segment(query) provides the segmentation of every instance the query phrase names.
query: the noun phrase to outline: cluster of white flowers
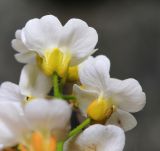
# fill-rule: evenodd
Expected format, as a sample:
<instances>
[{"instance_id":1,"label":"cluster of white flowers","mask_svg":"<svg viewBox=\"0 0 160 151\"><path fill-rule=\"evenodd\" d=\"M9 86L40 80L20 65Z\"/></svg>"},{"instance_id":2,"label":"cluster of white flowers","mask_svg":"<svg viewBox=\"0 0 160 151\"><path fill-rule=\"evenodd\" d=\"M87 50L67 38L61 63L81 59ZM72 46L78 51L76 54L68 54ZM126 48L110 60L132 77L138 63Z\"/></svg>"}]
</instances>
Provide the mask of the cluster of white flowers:
<instances>
[{"instance_id":1,"label":"cluster of white flowers","mask_svg":"<svg viewBox=\"0 0 160 151\"><path fill-rule=\"evenodd\" d=\"M146 99L145 95L139 83L134 79L119 80L111 77L109 73L110 69L110 61L106 56L102 55L95 57L90 56L98 49L94 49L99 38L95 29L87 25L87 23L79 19L71 19L63 26L55 16L51 15L47 15L39 19L30 19L23 28L16 31L15 38L12 42L12 47L18 52L15 55L16 60L27 65L23 67L20 77L19 85L9 82L5 82L1 84L0 91L0 144L1 150L8 151L13 151L17 150L22 151L122 151L125 144L125 136L124 132L130 130L136 126L137 122L132 113L139 111L144 107ZM71 117L73 109L79 121L79 125L75 126L71 126ZM70 83L71 88L66 88L66 83Z\"/></svg>"}]
</instances>

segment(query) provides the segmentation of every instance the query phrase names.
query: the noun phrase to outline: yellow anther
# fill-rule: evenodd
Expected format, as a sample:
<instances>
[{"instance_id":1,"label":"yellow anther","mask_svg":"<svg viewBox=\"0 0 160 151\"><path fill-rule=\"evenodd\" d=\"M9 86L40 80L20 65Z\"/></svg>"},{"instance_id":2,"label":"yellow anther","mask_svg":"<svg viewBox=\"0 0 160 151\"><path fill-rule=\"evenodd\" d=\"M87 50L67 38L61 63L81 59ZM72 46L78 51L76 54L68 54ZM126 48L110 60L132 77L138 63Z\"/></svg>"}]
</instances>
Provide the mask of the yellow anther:
<instances>
[{"instance_id":1,"label":"yellow anther","mask_svg":"<svg viewBox=\"0 0 160 151\"><path fill-rule=\"evenodd\" d=\"M113 105L111 100L99 99L98 100L94 100L89 106L87 109L87 113L89 117L98 122L104 121L105 120L109 118L113 112Z\"/></svg>"},{"instance_id":2,"label":"yellow anther","mask_svg":"<svg viewBox=\"0 0 160 151\"><path fill-rule=\"evenodd\" d=\"M49 76L53 74L53 72L56 72L60 77L64 77L66 73L67 72L71 57L70 53L65 53L61 52L58 48L56 48L52 50L46 50L43 58L42 59L39 55L37 58L37 62L38 64L45 74Z\"/></svg>"},{"instance_id":3,"label":"yellow anther","mask_svg":"<svg viewBox=\"0 0 160 151\"><path fill-rule=\"evenodd\" d=\"M57 142L54 136L44 136L41 132L37 131L36 132L32 132L34 133L32 134L30 140L28 142L30 143L27 143L27 146L20 144L18 147L19 150L22 151L56 151L56 146Z\"/></svg>"},{"instance_id":4,"label":"yellow anther","mask_svg":"<svg viewBox=\"0 0 160 151\"><path fill-rule=\"evenodd\" d=\"M41 133L39 132L34 132L32 135L32 139L31 143L32 141L32 146L34 151L43 151L44 146L43 145L43 137Z\"/></svg>"},{"instance_id":5,"label":"yellow anther","mask_svg":"<svg viewBox=\"0 0 160 151\"><path fill-rule=\"evenodd\" d=\"M56 151L56 141L55 137L51 136L52 137L45 137L39 132L34 132L32 135L32 141L31 146L32 144L33 151Z\"/></svg>"},{"instance_id":6,"label":"yellow anther","mask_svg":"<svg viewBox=\"0 0 160 151\"><path fill-rule=\"evenodd\" d=\"M78 72L78 66L72 66L74 67L69 67L67 78L67 80L72 82L73 81L78 81L79 77Z\"/></svg>"}]
</instances>

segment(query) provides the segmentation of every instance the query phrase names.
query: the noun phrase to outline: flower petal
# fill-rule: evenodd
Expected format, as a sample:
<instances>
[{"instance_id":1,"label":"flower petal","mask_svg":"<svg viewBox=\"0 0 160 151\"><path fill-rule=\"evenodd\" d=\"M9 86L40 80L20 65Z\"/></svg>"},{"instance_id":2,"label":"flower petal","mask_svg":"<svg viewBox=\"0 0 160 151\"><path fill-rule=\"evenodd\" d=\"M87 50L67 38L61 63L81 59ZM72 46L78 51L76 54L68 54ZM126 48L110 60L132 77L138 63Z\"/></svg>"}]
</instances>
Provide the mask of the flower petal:
<instances>
[{"instance_id":1,"label":"flower petal","mask_svg":"<svg viewBox=\"0 0 160 151\"><path fill-rule=\"evenodd\" d=\"M100 92L105 90L107 86L107 82L109 77L110 63L109 59L106 56L100 55L95 58L91 57L88 58L84 63L80 64L79 69L79 74L80 80L83 86L92 90L96 90Z\"/></svg>"},{"instance_id":2,"label":"flower petal","mask_svg":"<svg viewBox=\"0 0 160 151\"><path fill-rule=\"evenodd\" d=\"M134 116L128 112L121 110L117 110L117 111L113 113L111 117L110 117L106 123L106 125L111 124L117 125L118 126L124 129L124 131L128 131L134 128L135 126L136 128L137 122Z\"/></svg>"},{"instance_id":3,"label":"flower petal","mask_svg":"<svg viewBox=\"0 0 160 151\"><path fill-rule=\"evenodd\" d=\"M23 53L30 51L26 48L26 47L22 42L21 40L17 39L13 39L11 43L13 48L18 52Z\"/></svg>"},{"instance_id":4,"label":"flower petal","mask_svg":"<svg viewBox=\"0 0 160 151\"><path fill-rule=\"evenodd\" d=\"M80 63L83 59L87 57L93 53L94 53L95 49L94 49L96 45L98 40L98 36L96 30L93 28L88 26L87 23L79 19L70 19L65 25L63 29L63 33L61 37L62 38L60 44L61 48L62 46L62 50L65 49L69 49L67 50L71 51L72 57L73 57L71 61L71 65L76 65Z\"/></svg>"},{"instance_id":5,"label":"flower petal","mask_svg":"<svg viewBox=\"0 0 160 151\"><path fill-rule=\"evenodd\" d=\"M16 51L21 53L28 52L29 51L25 45L23 43L21 38L22 32L22 30L17 30L15 33L15 35L16 39L13 39L11 42L12 46Z\"/></svg>"},{"instance_id":6,"label":"flower petal","mask_svg":"<svg viewBox=\"0 0 160 151\"><path fill-rule=\"evenodd\" d=\"M21 90L21 93L27 96L31 96L35 97L33 96L39 97L46 96L49 92L52 86L51 78L46 76L37 66L36 64L29 64L24 66L21 73L19 85Z\"/></svg>"},{"instance_id":7,"label":"flower petal","mask_svg":"<svg viewBox=\"0 0 160 151\"><path fill-rule=\"evenodd\" d=\"M24 44L21 39L21 35L22 31L21 30L17 30L15 34L16 39L13 39L11 43L12 43L12 47L18 52L20 53L15 54L15 57L18 62L25 63L29 63L34 61L35 59L36 53L29 50L28 49Z\"/></svg>"},{"instance_id":8,"label":"flower petal","mask_svg":"<svg viewBox=\"0 0 160 151\"><path fill-rule=\"evenodd\" d=\"M130 112L135 112L139 111L144 107L146 102L146 98L145 94L142 90L142 88L138 82L137 80L133 79L129 78L131 79L122 80L114 79L113 78L108 81L108 90L105 92L110 95L110 96L114 102L120 109Z\"/></svg>"},{"instance_id":9,"label":"flower petal","mask_svg":"<svg viewBox=\"0 0 160 151\"><path fill-rule=\"evenodd\" d=\"M21 35L22 31L23 30L20 29L16 30L15 35L16 39L21 40Z\"/></svg>"},{"instance_id":10,"label":"flower petal","mask_svg":"<svg viewBox=\"0 0 160 151\"><path fill-rule=\"evenodd\" d=\"M8 101L19 102L23 101L25 97L21 94L19 86L13 83L9 82L3 82L0 87L0 102L3 101Z\"/></svg>"},{"instance_id":11,"label":"flower petal","mask_svg":"<svg viewBox=\"0 0 160 151\"><path fill-rule=\"evenodd\" d=\"M35 100L27 104L25 108L25 114L30 123L33 130L38 129L52 130L54 135L56 135L56 138L61 139L65 136L67 131L69 130L70 126L71 109L70 107L65 101L56 99L48 101L45 99L35 99Z\"/></svg>"},{"instance_id":12,"label":"flower petal","mask_svg":"<svg viewBox=\"0 0 160 151\"><path fill-rule=\"evenodd\" d=\"M28 132L28 126L26 121L24 117L24 114L23 109L21 105L22 104L16 103L6 102L2 101L4 102L0 102L0 118L1 120L13 134L15 137L14 136L15 141L19 140L20 141L22 137L26 132L27 130Z\"/></svg>"},{"instance_id":13,"label":"flower petal","mask_svg":"<svg viewBox=\"0 0 160 151\"><path fill-rule=\"evenodd\" d=\"M22 30L22 39L23 43L27 46L28 49L36 51L42 55L44 50L52 48L57 47L57 46L59 39L60 31L62 27L62 26L57 17L51 15L47 15L39 19L33 19L27 22L25 27Z\"/></svg>"},{"instance_id":14,"label":"flower petal","mask_svg":"<svg viewBox=\"0 0 160 151\"><path fill-rule=\"evenodd\" d=\"M19 53L15 54L15 57L18 62L23 63L34 63L35 62L36 54L36 53L29 51L30 52Z\"/></svg>"},{"instance_id":15,"label":"flower petal","mask_svg":"<svg viewBox=\"0 0 160 151\"><path fill-rule=\"evenodd\" d=\"M83 115L83 116L87 116L86 112L88 107L91 102L95 100L98 96L97 92L95 91L87 90L82 88L77 85L74 85L73 88L73 92L76 97L79 108Z\"/></svg>"},{"instance_id":16,"label":"flower petal","mask_svg":"<svg viewBox=\"0 0 160 151\"><path fill-rule=\"evenodd\" d=\"M98 124L94 124L96 125L93 125L84 130L78 137L74 139L74 138L67 142L64 146L64 151L95 151L93 150L100 151L122 151L124 147L125 141L125 136L123 130L120 128L112 125L104 126Z\"/></svg>"},{"instance_id":17,"label":"flower petal","mask_svg":"<svg viewBox=\"0 0 160 151\"><path fill-rule=\"evenodd\" d=\"M15 136L5 124L1 121L0 124L0 150L6 147L8 147L13 146L17 144L17 139L16 141Z\"/></svg>"}]
</instances>

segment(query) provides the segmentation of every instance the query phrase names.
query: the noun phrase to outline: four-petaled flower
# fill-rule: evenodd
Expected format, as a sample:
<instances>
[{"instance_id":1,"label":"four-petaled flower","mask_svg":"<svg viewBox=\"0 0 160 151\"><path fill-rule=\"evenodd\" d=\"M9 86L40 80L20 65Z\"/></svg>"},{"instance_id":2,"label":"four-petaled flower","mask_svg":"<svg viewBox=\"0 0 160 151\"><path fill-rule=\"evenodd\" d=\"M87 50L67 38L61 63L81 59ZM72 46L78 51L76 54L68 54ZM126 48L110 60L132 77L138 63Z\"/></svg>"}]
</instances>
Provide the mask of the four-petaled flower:
<instances>
[{"instance_id":1,"label":"four-petaled flower","mask_svg":"<svg viewBox=\"0 0 160 151\"><path fill-rule=\"evenodd\" d=\"M126 131L131 129L136 126L137 123L136 120L129 112L133 113L139 111L144 107L146 99L145 94L137 80L131 78L125 80L121 80L110 78L109 72L110 68L110 62L108 58L102 55L101 55L94 58L90 57L83 63L79 67L79 76L82 86L74 85L74 92L77 98L79 105L80 110L82 111L83 115L91 117L93 120L104 123L107 120L106 124L110 123L118 125L122 127Z\"/></svg>"},{"instance_id":2,"label":"four-petaled flower","mask_svg":"<svg viewBox=\"0 0 160 151\"><path fill-rule=\"evenodd\" d=\"M19 62L26 63L37 62L38 66L42 69L45 74L51 76L53 72L57 72L60 77L66 76L68 68L76 66L86 59L89 56L97 50L94 49L96 45L98 40L98 36L96 30L93 28L88 26L87 23L79 19L70 19L63 27L58 19L54 16L50 15L47 15L39 19L33 19L27 22L25 26L22 30L17 30L16 35L15 33L16 39L12 40L12 45L14 49L19 52L15 56Z\"/></svg>"}]
</instances>

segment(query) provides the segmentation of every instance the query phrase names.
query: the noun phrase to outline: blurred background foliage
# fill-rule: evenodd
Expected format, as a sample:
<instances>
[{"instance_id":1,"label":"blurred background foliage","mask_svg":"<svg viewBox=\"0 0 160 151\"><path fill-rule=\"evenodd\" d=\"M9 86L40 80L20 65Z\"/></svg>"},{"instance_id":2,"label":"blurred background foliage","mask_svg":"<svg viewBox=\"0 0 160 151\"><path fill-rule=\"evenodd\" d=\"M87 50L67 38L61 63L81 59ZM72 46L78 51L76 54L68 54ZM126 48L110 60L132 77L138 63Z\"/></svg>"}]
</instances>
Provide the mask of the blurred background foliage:
<instances>
[{"instance_id":1,"label":"blurred background foliage","mask_svg":"<svg viewBox=\"0 0 160 151\"><path fill-rule=\"evenodd\" d=\"M0 82L6 81L10 81L18 83L20 71L23 65L16 62L13 56L15 53L11 47L10 43L14 36L14 32L18 29L24 26L26 21L32 18L39 17L48 14L52 14L57 16L63 24L70 18L80 18L86 21L89 25L94 27L98 31L99 37L99 41L97 47L99 50L96 54L105 54L111 59L111 76L116 78L125 79L131 77L136 78L141 84L147 96L147 104L143 111L135 114L138 121L137 127L133 130L127 133L125 151L160 151L160 72L160 0L110 0L70 0L64 1L66 0L0 0Z\"/></svg>"}]
</instances>

